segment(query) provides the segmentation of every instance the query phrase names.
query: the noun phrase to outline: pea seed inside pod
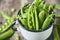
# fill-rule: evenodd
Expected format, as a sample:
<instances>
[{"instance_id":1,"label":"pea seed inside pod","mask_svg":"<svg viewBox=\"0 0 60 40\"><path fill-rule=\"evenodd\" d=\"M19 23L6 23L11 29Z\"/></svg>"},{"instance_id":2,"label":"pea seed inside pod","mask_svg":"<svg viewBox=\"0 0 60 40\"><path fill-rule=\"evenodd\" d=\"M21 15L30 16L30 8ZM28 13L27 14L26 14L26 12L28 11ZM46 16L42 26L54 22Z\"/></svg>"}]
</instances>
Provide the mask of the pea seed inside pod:
<instances>
[{"instance_id":1,"label":"pea seed inside pod","mask_svg":"<svg viewBox=\"0 0 60 40\"><path fill-rule=\"evenodd\" d=\"M7 23L8 26L10 24L10 20L7 21L8 25Z\"/></svg>"},{"instance_id":2,"label":"pea seed inside pod","mask_svg":"<svg viewBox=\"0 0 60 40\"><path fill-rule=\"evenodd\" d=\"M6 26L7 25L4 25L0 28L4 29Z\"/></svg>"},{"instance_id":3,"label":"pea seed inside pod","mask_svg":"<svg viewBox=\"0 0 60 40\"><path fill-rule=\"evenodd\" d=\"M0 32L2 30L0 27Z\"/></svg>"},{"instance_id":4,"label":"pea seed inside pod","mask_svg":"<svg viewBox=\"0 0 60 40\"><path fill-rule=\"evenodd\" d=\"M3 24L6 26L7 26L7 23Z\"/></svg>"},{"instance_id":5,"label":"pea seed inside pod","mask_svg":"<svg viewBox=\"0 0 60 40\"><path fill-rule=\"evenodd\" d=\"M11 22L15 19L11 18L10 21Z\"/></svg>"}]
</instances>

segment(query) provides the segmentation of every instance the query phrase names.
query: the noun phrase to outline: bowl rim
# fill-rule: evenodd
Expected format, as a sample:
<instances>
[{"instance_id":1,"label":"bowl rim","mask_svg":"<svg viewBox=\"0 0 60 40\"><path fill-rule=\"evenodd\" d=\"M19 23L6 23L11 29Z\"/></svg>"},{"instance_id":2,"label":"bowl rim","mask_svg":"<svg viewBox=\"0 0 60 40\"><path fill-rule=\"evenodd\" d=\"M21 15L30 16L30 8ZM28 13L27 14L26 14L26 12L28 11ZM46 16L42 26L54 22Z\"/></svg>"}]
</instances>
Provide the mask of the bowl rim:
<instances>
[{"instance_id":1,"label":"bowl rim","mask_svg":"<svg viewBox=\"0 0 60 40\"><path fill-rule=\"evenodd\" d=\"M25 30L31 32L43 32L47 30L53 26L53 23L50 24L49 27L45 28L47 29L41 30L37 30L39 31L33 30L29 30L29 29L24 27L24 25L22 25L21 20L20 22L18 18L18 21L21 27Z\"/></svg>"}]
</instances>

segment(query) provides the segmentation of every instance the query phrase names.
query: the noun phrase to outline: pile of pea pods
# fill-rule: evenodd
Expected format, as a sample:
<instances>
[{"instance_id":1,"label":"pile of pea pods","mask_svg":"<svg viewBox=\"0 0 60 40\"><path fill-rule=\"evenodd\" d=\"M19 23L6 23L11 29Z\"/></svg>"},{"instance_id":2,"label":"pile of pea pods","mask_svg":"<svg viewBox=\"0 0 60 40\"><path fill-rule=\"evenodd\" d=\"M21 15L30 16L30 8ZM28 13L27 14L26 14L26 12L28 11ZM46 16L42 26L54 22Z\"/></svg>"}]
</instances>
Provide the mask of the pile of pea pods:
<instances>
[{"instance_id":1,"label":"pile of pea pods","mask_svg":"<svg viewBox=\"0 0 60 40\"><path fill-rule=\"evenodd\" d=\"M50 4L44 2L46 1L42 0L34 0L33 3L31 3L23 5L18 13L18 19L20 22L22 26L25 26L23 27L31 31L33 30L34 31L41 31L45 30L51 25L53 24L51 23L54 23L55 17L60 17L60 15L55 14L54 9L57 8L55 9L60 9L60 5ZM14 22L15 20L14 14L13 16L8 16L10 15L6 14L6 12L2 10L2 12L0 9L0 11L2 14L7 20L8 21L1 26L3 27L0 27L0 40L4 40L7 39L7 38L12 36L15 32L16 31L12 29L11 26ZM53 32L53 34L54 40L59 40L58 30L56 26L54 24ZM19 36L17 34L16 40L19 40Z\"/></svg>"},{"instance_id":2,"label":"pile of pea pods","mask_svg":"<svg viewBox=\"0 0 60 40\"><path fill-rule=\"evenodd\" d=\"M18 17L22 24L22 26L23 24L25 28L29 30L33 30L37 31L40 30L44 30L49 27L49 25L53 23L54 21L55 16L54 18L55 14L53 10L54 10L54 6L56 5L52 4L48 4L46 3L42 0L34 0L34 2L30 4L25 4L27 5L22 6L19 14Z\"/></svg>"}]
</instances>

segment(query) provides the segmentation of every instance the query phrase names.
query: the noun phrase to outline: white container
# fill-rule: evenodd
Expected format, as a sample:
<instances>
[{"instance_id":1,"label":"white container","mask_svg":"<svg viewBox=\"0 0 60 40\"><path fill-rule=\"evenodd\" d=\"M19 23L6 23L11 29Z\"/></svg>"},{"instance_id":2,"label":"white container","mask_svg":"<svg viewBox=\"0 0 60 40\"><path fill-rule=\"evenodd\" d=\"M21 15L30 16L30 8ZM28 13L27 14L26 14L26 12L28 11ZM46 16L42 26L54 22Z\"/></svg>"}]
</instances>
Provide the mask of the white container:
<instances>
[{"instance_id":1,"label":"white container","mask_svg":"<svg viewBox=\"0 0 60 40\"><path fill-rule=\"evenodd\" d=\"M28 40L45 40L51 35L53 27L53 25L50 25L52 26L47 29L47 30L40 32L32 32L27 30L20 25L19 29L20 28L19 32L20 31L24 38L26 38Z\"/></svg>"},{"instance_id":2,"label":"white container","mask_svg":"<svg viewBox=\"0 0 60 40\"><path fill-rule=\"evenodd\" d=\"M26 30L20 23L18 30L19 31L20 31L24 38L28 40L47 40L45 39L49 38L50 34L51 35L53 27L53 23L51 26L50 24L50 27L43 31L38 32L34 32Z\"/></svg>"}]
</instances>

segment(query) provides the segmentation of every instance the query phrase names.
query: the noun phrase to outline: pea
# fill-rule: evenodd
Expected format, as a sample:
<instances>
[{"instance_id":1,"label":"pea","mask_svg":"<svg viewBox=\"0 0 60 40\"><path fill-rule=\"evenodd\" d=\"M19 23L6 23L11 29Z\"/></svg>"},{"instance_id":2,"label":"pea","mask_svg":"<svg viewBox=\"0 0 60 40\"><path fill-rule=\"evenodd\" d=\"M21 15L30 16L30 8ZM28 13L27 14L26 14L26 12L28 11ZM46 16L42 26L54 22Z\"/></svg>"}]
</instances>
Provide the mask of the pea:
<instances>
[{"instance_id":1,"label":"pea","mask_svg":"<svg viewBox=\"0 0 60 40\"><path fill-rule=\"evenodd\" d=\"M42 26L42 28L43 30L47 28L48 26L49 28L49 26L54 20L53 16L55 15L53 14L52 14L48 16L45 20Z\"/></svg>"}]
</instances>

